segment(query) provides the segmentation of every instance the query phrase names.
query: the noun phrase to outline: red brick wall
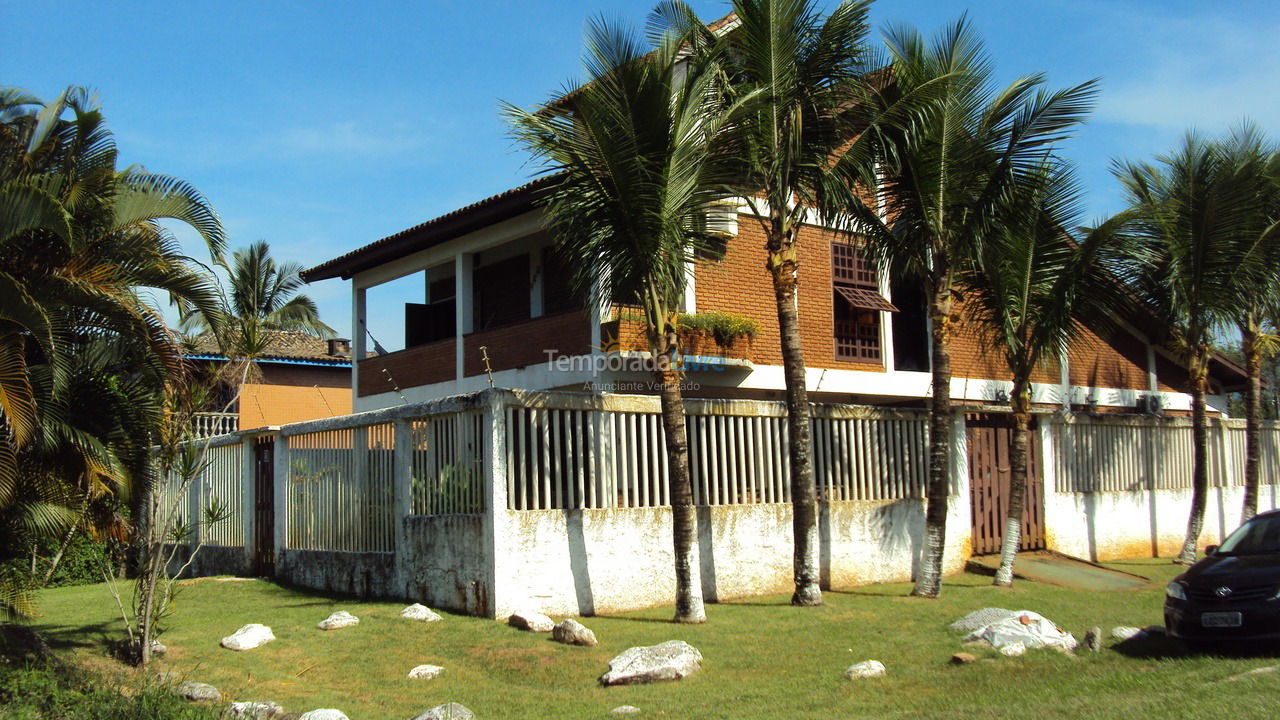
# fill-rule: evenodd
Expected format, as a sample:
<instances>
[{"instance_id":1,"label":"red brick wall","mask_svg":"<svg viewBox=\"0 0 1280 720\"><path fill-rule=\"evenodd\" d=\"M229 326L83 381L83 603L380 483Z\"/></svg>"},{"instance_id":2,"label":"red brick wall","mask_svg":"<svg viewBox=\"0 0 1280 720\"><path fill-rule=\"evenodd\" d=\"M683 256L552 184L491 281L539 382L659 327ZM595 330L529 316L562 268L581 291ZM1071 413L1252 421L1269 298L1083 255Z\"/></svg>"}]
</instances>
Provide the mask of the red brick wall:
<instances>
[{"instance_id":1,"label":"red brick wall","mask_svg":"<svg viewBox=\"0 0 1280 720\"><path fill-rule=\"evenodd\" d=\"M695 270L696 307L698 311L728 312L752 318L760 326L752 349L753 361L759 364L782 365L775 298L766 268L765 236L757 218L749 215L739 215L738 237L729 243L725 257L720 263L700 265ZM800 232L799 304L801 335L807 366L816 367L884 371L883 363L863 363L835 359L831 256L830 246L837 233L806 225Z\"/></svg>"},{"instance_id":2,"label":"red brick wall","mask_svg":"<svg viewBox=\"0 0 1280 720\"><path fill-rule=\"evenodd\" d=\"M485 372L480 346L487 346L492 371L520 368L547 362L546 349L557 349L561 355L580 355L589 352L591 331L588 316L584 310L572 310L470 334L464 337L465 359L464 367L466 376L478 375Z\"/></svg>"},{"instance_id":3,"label":"red brick wall","mask_svg":"<svg viewBox=\"0 0 1280 720\"><path fill-rule=\"evenodd\" d=\"M392 391L397 387L406 388L454 379L456 373L455 338L443 340L359 361L358 386L358 395L362 397Z\"/></svg>"}]
</instances>

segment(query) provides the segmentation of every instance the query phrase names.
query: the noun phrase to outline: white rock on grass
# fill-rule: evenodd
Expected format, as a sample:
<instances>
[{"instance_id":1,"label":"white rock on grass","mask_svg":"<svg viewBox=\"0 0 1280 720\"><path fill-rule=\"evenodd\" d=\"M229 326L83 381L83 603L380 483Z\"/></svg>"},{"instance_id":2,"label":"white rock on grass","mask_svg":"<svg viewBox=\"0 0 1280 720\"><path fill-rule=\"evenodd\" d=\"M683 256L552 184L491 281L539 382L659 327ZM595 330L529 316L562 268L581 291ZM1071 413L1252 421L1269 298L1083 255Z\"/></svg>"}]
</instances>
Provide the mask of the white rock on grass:
<instances>
[{"instance_id":1,"label":"white rock on grass","mask_svg":"<svg viewBox=\"0 0 1280 720\"><path fill-rule=\"evenodd\" d=\"M1005 647L1016 643L1024 645L1024 649L1051 648L1066 651L1075 650L1078 641L1070 634L1064 631L1047 618L1031 611L1021 610L1011 617L990 624L971 633L966 639L967 641L984 640L999 651Z\"/></svg>"},{"instance_id":2,"label":"white rock on grass","mask_svg":"<svg viewBox=\"0 0 1280 720\"><path fill-rule=\"evenodd\" d=\"M298 717L298 720L350 720L341 710L328 708L322 708L309 711L302 714Z\"/></svg>"},{"instance_id":3,"label":"white rock on grass","mask_svg":"<svg viewBox=\"0 0 1280 720\"><path fill-rule=\"evenodd\" d=\"M534 612L521 611L513 614L508 618L508 624L514 627L531 632L552 632L554 624L550 618L545 615Z\"/></svg>"},{"instance_id":4,"label":"white rock on grass","mask_svg":"<svg viewBox=\"0 0 1280 720\"><path fill-rule=\"evenodd\" d=\"M611 710L611 715L638 715L643 712L638 707L627 705L622 705Z\"/></svg>"},{"instance_id":5,"label":"white rock on grass","mask_svg":"<svg viewBox=\"0 0 1280 720\"><path fill-rule=\"evenodd\" d=\"M346 611L336 611L319 623L317 627L322 630L334 630L354 626L359 623L359 618Z\"/></svg>"},{"instance_id":6,"label":"white rock on grass","mask_svg":"<svg viewBox=\"0 0 1280 720\"><path fill-rule=\"evenodd\" d=\"M473 712L459 703L450 702L445 704L432 708L416 716L411 720L474 720L475 716Z\"/></svg>"},{"instance_id":7,"label":"white rock on grass","mask_svg":"<svg viewBox=\"0 0 1280 720\"><path fill-rule=\"evenodd\" d=\"M228 709L229 716L238 720L269 720L283 714L284 710L279 704L267 701L241 701L231 703Z\"/></svg>"},{"instance_id":8,"label":"white rock on grass","mask_svg":"<svg viewBox=\"0 0 1280 720\"><path fill-rule=\"evenodd\" d=\"M885 666L882 662L875 660L868 660L854 664L845 670L844 674L845 678L852 680L854 679L880 677L887 674L887 670Z\"/></svg>"},{"instance_id":9,"label":"white rock on grass","mask_svg":"<svg viewBox=\"0 0 1280 720\"><path fill-rule=\"evenodd\" d=\"M253 623L244 626L231 635L221 640L221 646L231 650L242 651L256 648L266 643L276 639L269 627L261 624Z\"/></svg>"},{"instance_id":10,"label":"white rock on grass","mask_svg":"<svg viewBox=\"0 0 1280 720\"><path fill-rule=\"evenodd\" d=\"M564 644L584 646L596 646L598 642L594 633L590 629L573 619L566 619L553 627L553 639Z\"/></svg>"},{"instance_id":11,"label":"white rock on grass","mask_svg":"<svg viewBox=\"0 0 1280 720\"><path fill-rule=\"evenodd\" d=\"M1021 656L1025 654L1027 647L1023 642L1013 642L1004 645L998 648L1000 653L1005 656L1012 657Z\"/></svg>"},{"instance_id":12,"label":"white rock on grass","mask_svg":"<svg viewBox=\"0 0 1280 720\"><path fill-rule=\"evenodd\" d=\"M974 611L948 626L953 630L969 633L982 628L992 623L1006 619L1015 615L1013 611L1000 608L990 607Z\"/></svg>"},{"instance_id":13,"label":"white rock on grass","mask_svg":"<svg viewBox=\"0 0 1280 720\"><path fill-rule=\"evenodd\" d=\"M1112 629L1110 634L1113 639L1120 641L1124 641L1132 639L1142 634L1144 631L1140 628L1129 626L1119 626Z\"/></svg>"},{"instance_id":14,"label":"white rock on grass","mask_svg":"<svg viewBox=\"0 0 1280 720\"><path fill-rule=\"evenodd\" d=\"M408 619L429 622L434 622L442 620L441 616L421 604L416 603L404 608L400 613L400 617Z\"/></svg>"},{"instance_id":15,"label":"white rock on grass","mask_svg":"<svg viewBox=\"0 0 1280 720\"><path fill-rule=\"evenodd\" d=\"M190 701L197 702L216 702L221 701L222 697L221 692L215 687L206 683L192 682L181 682L175 690L176 694Z\"/></svg>"},{"instance_id":16,"label":"white rock on grass","mask_svg":"<svg viewBox=\"0 0 1280 720\"><path fill-rule=\"evenodd\" d=\"M433 679L443 673L445 668L436 665L424 664L412 668L407 675L408 679Z\"/></svg>"},{"instance_id":17,"label":"white rock on grass","mask_svg":"<svg viewBox=\"0 0 1280 720\"><path fill-rule=\"evenodd\" d=\"M653 646L632 647L612 659L609 664L609 671L600 677L602 685L626 685L678 680L700 669L703 656L698 650L684 641L672 640Z\"/></svg>"}]
</instances>

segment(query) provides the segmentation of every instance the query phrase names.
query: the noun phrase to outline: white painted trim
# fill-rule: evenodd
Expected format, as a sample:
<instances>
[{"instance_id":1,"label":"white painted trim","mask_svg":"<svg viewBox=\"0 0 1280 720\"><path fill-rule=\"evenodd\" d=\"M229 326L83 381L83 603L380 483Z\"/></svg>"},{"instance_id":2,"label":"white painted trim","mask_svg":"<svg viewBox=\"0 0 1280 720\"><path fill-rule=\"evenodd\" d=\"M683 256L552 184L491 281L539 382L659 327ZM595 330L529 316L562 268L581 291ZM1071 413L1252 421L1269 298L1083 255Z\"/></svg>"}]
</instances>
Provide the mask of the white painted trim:
<instances>
[{"instance_id":1,"label":"white painted trim","mask_svg":"<svg viewBox=\"0 0 1280 720\"><path fill-rule=\"evenodd\" d=\"M460 253L477 253L544 230L545 226L541 210L535 209L501 222L480 229L433 247L406 256L358 273L352 279L354 286L365 288L380 285L405 276L448 261Z\"/></svg>"}]
</instances>

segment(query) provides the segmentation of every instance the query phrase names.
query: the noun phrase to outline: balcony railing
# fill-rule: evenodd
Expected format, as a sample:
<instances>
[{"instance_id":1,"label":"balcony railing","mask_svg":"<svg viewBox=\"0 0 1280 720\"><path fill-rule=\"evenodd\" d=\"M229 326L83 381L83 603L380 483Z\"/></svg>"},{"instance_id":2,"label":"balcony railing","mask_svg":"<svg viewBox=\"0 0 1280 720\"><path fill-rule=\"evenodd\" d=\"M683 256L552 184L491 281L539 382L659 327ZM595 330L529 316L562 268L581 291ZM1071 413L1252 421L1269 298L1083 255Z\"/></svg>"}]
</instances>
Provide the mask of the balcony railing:
<instances>
[{"instance_id":1,"label":"balcony railing","mask_svg":"<svg viewBox=\"0 0 1280 720\"><path fill-rule=\"evenodd\" d=\"M195 438L204 438L236 432L238 428L238 413L217 413L209 412L195 414L192 420L192 430Z\"/></svg>"}]
</instances>

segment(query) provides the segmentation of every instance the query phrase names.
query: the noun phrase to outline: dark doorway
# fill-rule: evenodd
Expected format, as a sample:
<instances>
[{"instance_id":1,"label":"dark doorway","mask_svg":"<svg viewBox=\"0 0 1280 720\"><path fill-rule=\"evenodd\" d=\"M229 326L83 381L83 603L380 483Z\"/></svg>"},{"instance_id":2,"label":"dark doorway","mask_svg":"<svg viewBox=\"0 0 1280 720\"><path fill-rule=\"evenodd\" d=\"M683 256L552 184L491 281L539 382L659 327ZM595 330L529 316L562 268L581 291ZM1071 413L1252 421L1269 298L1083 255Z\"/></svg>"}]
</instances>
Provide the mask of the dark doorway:
<instances>
[{"instance_id":1,"label":"dark doorway","mask_svg":"<svg viewBox=\"0 0 1280 720\"><path fill-rule=\"evenodd\" d=\"M930 371L927 314L924 293L917 282L902 282L891 285L891 301L898 308L898 312L892 314L892 321L894 360L894 369L900 371L911 371L926 372Z\"/></svg>"},{"instance_id":2,"label":"dark doorway","mask_svg":"<svg viewBox=\"0 0 1280 720\"><path fill-rule=\"evenodd\" d=\"M275 437L271 435L256 437L253 445L254 459L254 532L252 554L252 573L258 576L271 577L274 573L274 552L275 548L274 527L275 506L274 479L274 457Z\"/></svg>"},{"instance_id":3,"label":"dark doorway","mask_svg":"<svg viewBox=\"0 0 1280 720\"><path fill-rule=\"evenodd\" d=\"M1008 499L1011 475L1009 461L1012 433L1011 421L1009 415L989 414L968 414L966 418L966 434L968 449L972 528L972 554L982 555L1000 552L1008 509ZM1030 432L1028 439L1028 482L1022 522L1020 550L1036 550L1045 548L1045 530L1043 518L1043 484L1040 471L1041 460L1037 432ZM1037 426L1033 418L1032 429Z\"/></svg>"}]
</instances>

